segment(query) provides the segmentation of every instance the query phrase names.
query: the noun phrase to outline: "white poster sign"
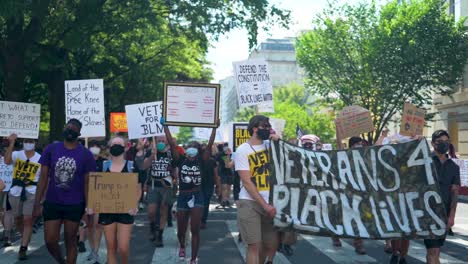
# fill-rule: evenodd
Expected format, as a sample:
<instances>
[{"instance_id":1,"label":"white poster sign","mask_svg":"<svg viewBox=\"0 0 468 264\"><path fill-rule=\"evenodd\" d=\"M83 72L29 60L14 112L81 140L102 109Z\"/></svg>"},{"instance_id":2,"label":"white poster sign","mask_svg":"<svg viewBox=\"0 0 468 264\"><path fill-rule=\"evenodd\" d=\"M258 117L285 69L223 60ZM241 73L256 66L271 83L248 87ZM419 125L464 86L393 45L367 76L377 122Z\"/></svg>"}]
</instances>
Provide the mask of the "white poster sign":
<instances>
[{"instance_id":1,"label":"white poster sign","mask_svg":"<svg viewBox=\"0 0 468 264\"><path fill-rule=\"evenodd\" d=\"M127 105L125 106L126 116L127 114L128 135L129 139L144 138L162 135L164 135L164 128L160 123L160 119L162 115L163 104L161 100L156 102L145 103L139 104Z\"/></svg>"},{"instance_id":2,"label":"white poster sign","mask_svg":"<svg viewBox=\"0 0 468 264\"><path fill-rule=\"evenodd\" d=\"M460 159L453 159L453 160L460 168L460 176L461 186L467 187L468 185L468 160Z\"/></svg>"},{"instance_id":3,"label":"white poster sign","mask_svg":"<svg viewBox=\"0 0 468 264\"><path fill-rule=\"evenodd\" d=\"M274 111L273 104L273 90L270 78L269 67L266 61L262 59L257 59L253 60L250 60L233 63L237 89L239 105L242 107L246 106L259 105L259 112Z\"/></svg>"},{"instance_id":4,"label":"white poster sign","mask_svg":"<svg viewBox=\"0 0 468 264\"><path fill-rule=\"evenodd\" d=\"M211 134L212 129L208 128L196 127L193 130L193 138L199 140L209 140L209 138Z\"/></svg>"},{"instance_id":5,"label":"white poster sign","mask_svg":"<svg viewBox=\"0 0 468 264\"><path fill-rule=\"evenodd\" d=\"M216 127L217 120L219 115L219 84L208 84L186 83L165 83L164 97L165 99L164 114L168 125L198 127Z\"/></svg>"},{"instance_id":6,"label":"white poster sign","mask_svg":"<svg viewBox=\"0 0 468 264\"><path fill-rule=\"evenodd\" d=\"M272 127L275 131L277 135L283 136L284 129L286 124L286 120L282 119L273 118L269 118L270 123Z\"/></svg>"},{"instance_id":7,"label":"white poster sign","mask_svg":"<svg viewBox=\"0 0 468 264\"><path fill-rule=\"evenodd\" d=\"M14 133L20 138L29 138L36 139L39 137L40 121L40 105L38 104L16 102L6 101L0 101L0 136L8 136Z\"/></svg>"},{"instance_id":8,"label":"white poster sign","mask_svg":"<svg viewBox=\"0 0 468 264\"><path fill-rule=\"evenodd\" d=\"M13 174L13 165L8 165L4 163L4 158L2 157L0 157L0 179L4 182L6 186L4 190L3 189L4 192L9 191L10 188L12 184Z\"/></svg>"},{"instance_id":9,"label":"white poster sign","mask_svg":"<svg viewBox=\"0 0 468 264\"><path fill-rule=\"evenodd\" d=\"M82 122L83 126L81 130L81 137L85 138L90 137L105 137L105 122L104 99L104 88L102 79L90 79L88 80L71 80L65 81L65 101L66 121L67 121L73 118L80 120Z\"/></svg>"}]
</instances>

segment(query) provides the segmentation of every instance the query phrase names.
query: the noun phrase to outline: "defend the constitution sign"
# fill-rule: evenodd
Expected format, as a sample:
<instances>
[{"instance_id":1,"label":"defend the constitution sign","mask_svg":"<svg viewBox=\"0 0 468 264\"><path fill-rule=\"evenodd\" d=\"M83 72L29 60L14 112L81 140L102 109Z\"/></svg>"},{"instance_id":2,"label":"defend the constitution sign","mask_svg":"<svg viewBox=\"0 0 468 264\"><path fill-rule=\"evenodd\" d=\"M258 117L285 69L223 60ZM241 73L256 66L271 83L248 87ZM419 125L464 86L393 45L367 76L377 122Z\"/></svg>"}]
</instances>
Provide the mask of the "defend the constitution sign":
<instances>
[{"instance_id":1,"label":"defend the constitution sign","mask_svg":"<svg viewBox=\"0 0 468 264\"><path fill-rule=\"evenodd\" d=\"M379 239L402 238L428 238L444 236L446 229L446 216L427 142L423 140L400 144L371 147L339 151L309 151L282 141L275 141L272 145L270 198L277 210L275 225L280 228L297 230L304 233L325 236L352 237Z\"/></svg>"}]
</instances>

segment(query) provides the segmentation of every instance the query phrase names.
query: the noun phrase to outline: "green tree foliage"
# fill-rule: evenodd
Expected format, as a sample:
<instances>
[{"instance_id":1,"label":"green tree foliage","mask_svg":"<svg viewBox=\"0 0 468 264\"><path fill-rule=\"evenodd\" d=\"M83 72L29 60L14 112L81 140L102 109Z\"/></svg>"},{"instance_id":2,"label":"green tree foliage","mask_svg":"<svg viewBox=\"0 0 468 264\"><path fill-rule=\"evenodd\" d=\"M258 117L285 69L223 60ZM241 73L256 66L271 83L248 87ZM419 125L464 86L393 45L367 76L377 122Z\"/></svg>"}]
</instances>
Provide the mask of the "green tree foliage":
<instances>
[{"instance_id":1,"label":"green tree foliage","mask_svg":"<svg viewBox=\"0 0 468 264\"><path fill-rule=\"evenodd\" d=\"M126 104L162 100L162 83L166 80L189 81L209 81L212 74L207 65L205 57L210 41L235 28L248 28L250 47L254 45L258 29L275 23L285 25L289 22L289 12L269 4L267 0L246 1L203 0L199 1L133 0L126 1L114 0L65 0L27 1L3 0L0 11L0 100L23 101L41 103L43 111L50 112L51 130L52 138L57 138L61 131L64 121L64 80L76 79L103 78L105 89L105 108L107 113L111 111L122 111Z\"/></svg>"},{"instance_id":2,"label":"green tree foliage","mask_svg":"<svg viewBox=\"0 0 468 264\"><path fill-rule=\"evenodd\" d=\"M396 0L377 8L375 3L363 3L353 6L347 4L340 6L332 6L314 20L314 29L302 35L298 40L296 46L298 62L307 72L307 89L331 101L337 98L345 105L357 104L370 110L376 130L366 136L372 143L396 113L401 112L404 102L408 101L421 107L431 103L433 93L450 94L461 78L468 55L467 36L463 19L456 23L453 16L448 14L446 5L441 0L413 0L399 4Z\"/></svg>"},{"instance_id":3,"label":"green tree foliage","mask_svg":"<svg viewBox=\"0 0 468 264\"><path fill-rule=\"evenodd\" d=\"M274 101L275 113L265 114L269 117L287 120L286 121L285 129L283 135L283 139L296 138L296 125L298 124L304 133L314 134L320 137L323 142L331 142L335 135L333 121L334 117L333 114L318 104L313 104L310 93L302 86L294 83L287 86L274 89ZM237 121L247 121L256 114L255 107L247 107L239 110L235 119Z\"/></svg>"}]
</instances>

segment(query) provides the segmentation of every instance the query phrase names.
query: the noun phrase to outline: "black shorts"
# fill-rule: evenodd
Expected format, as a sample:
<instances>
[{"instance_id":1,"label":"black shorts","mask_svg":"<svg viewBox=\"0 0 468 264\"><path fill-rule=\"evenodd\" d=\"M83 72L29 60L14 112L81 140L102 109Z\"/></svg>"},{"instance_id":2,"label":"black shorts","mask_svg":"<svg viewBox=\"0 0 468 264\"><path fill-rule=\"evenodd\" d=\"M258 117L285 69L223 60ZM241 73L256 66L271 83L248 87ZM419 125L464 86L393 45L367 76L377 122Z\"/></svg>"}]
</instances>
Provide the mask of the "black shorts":
<instances>
[{"instance_id":1,"label":"black shorts","mask_svg":"<svg viewBox=\"0 0 468 264\"><path fill-rule=\"evenodd\" d=\"M75 205L64 205L52 203L46 201L43 206L43 215L44 221L55 220L67 220L79 223L85 211L85 207L84 203Z\"/></svg>"},{"instance_id":2,"label":"black shorts","mask_svg":"<svg viewBox=\"0 0 468 264\"><path fill-rule=\"evenodd\" d=\"M426 249L435 248L439 248L443 246L445 241L445 235L443 238L437 239L424 239L424 242Z\"/></svg>"},{"instance_id":3,"label":"black shorts","mask_svg":"<svg viewBox=\"0 0 468 264\"><path fill-rule=\"evenodd\" d=\"M227 185L232 185L233 183L233 177L235 177L231 174L221 174L221 183Z\"/></svg>"},{"instance_id":4,"label":"black shorts","mask_svg":"<svg viewBox=\"0 0 468 264\"><path fill-rule=\"evenodd\" d=\"M109 225L114 223L127 224L133 224L135 217L129 214L122 214L104 213L100 213L98 223L102 225Z\"/></svg>"}]
</instances>

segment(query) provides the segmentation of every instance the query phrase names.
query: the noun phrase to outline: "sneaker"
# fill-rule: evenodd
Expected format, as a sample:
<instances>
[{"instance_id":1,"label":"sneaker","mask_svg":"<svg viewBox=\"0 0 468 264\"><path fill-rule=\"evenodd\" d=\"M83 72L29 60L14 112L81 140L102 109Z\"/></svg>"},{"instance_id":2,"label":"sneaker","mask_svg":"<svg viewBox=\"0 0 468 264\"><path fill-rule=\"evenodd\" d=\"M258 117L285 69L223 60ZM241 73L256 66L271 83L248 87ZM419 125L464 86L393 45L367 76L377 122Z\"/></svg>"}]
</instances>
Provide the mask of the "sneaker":
<instances>
[{"instance_id":1,"label":"sneaker","mask_svg":"<svg viewBox=\"0 0 468 264\"><path fill-rule=\"evenodd\" d=\"M96 262L98 261L98 254L95 250L91 250L91 251L87 257L87 261L91 261Z\"/></svg>"},{"instance_id":2,"label":"sneaker","mask_svg":"<svg viewBox=\"0 0 468 264\"><path fill-rule=\"evenodd\" d=\"M332 240L333 246L338 247L342 247L342 245L340 239L337 237L332 237Z\"/></svg>"},{"instance_id":3,"label":"sneaker","mask_svg":"<svg viewBox=\"0 0 468 264\"><path fill-rule=\"evenodd\" d=\"M78 252L82 253L85 252L86 252L86 248L84 242L82 241L81 240L78 244Z\"/></svg>"},{"instance_id":4,"label":"sneaker","mask_svg":"<svg viewBox=\"0 0 468 264\"><path fill-rule=\"evenodd\" d=\"M156 248L160 248L164 247L164 245L161 237L158 235L158 238L157 236L155 240L154 244L155 242L155 246Z\"/></svg>"},{"instance_id":5,"label":"sneaker","mask_svg":"<svg viewBox=\"0 0 468 264\"><path fill-rule=\"evenodd\" d=\"M396 255L392 254L392 256L391 256L389 264L399 264L399 255Z\"/></svg>"},{"instance_id":6,"label":"sneaker","mask_svg":"<svg viewBox=\"0 0 468 264\"><path fill-rule=\"evenodd\" d=\"M27 247L21 246L18 254L18 259L21 260L26 260L27 258Z\"/></svg>"},{"instance_id":7,"label":"sneaker","mask_svg":"<svg viewBox=\"0 0 468 264\"><path fill-rule=\"evenodd\" d=\"M407 262L405 258L406 257L400 257L399 264L407 264Z\"/></svg>"},{"instance_id":8,"label":"sneaker","mask_svg":"<svg viewBox=\"0 0 468 264\"><path fill-rule=\"evenodd\" d=\"M179 253L178 254L180 259L185 259L185 248L179 248Z\"/></svg>"},{"instance_id":9,"label":"sneaker","mask_svg":"<svg viewBox=\"0 0 468 264\"><path fill-rule=\"evenodd\" d=\"M12 246L12 244L10 240L8 239L10 238L6 238L5 237L4 242L2 246L4 247L8 247Z\"/></svg>"},{"instance_id":10,"label":"sneaker","mask_svg":"<svg viewBox=\"0 0 468 264\"><path fill-rule=\"evenodd\" d=\"M282 251L282 253L286 255L287 256L292 256L294 252L293 248L289 245L284 245Z\"/></svg>"},{"instance_id":11,"label":"sneaker","mask_svg":"<svg viewBox=\"0 0 468 264\"><path fill-rule=\"evenodd\" d=\"M450 228L447 233L449 236L454 236L454 233L451 228Z\"/></svg>"},{"instance_id":12,"label":"sneaker","mask_svg":"<svg viewBox=\"0 0 468 264\"><path fill-rule=\"evenodd\" d=\"M139 205L139 210L143 210L144 208L144 206L142 202L140 202Z\"/></svg>"}]
</instances>

